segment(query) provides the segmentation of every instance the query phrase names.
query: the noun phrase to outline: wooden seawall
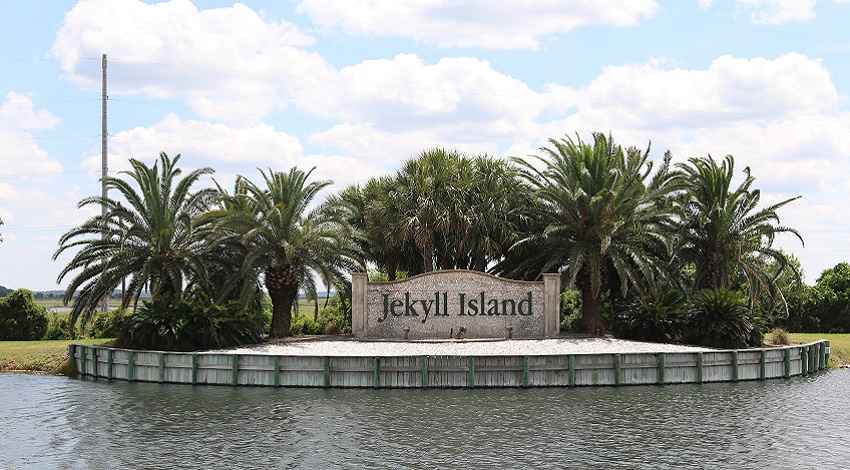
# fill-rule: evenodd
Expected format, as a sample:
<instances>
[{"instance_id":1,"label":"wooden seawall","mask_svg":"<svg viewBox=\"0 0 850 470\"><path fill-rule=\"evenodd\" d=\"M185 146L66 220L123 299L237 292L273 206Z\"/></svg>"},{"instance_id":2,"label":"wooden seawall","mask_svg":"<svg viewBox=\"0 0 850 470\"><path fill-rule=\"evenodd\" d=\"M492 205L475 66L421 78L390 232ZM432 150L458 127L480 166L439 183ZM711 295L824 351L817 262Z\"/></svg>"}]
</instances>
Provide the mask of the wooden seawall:
<instances>
[{"instance_id":1,"label":"wooden seawall","mask_svg":"<svg viewBox=\"0 0 850 470\"><path fill-rule=\"evenodd\" d=\"M621 353L556 355L356 357L286 356L251 354L188 353L129 350L71 344L68 352L77 372L84 376L117 380L166 383L298 387L395 388L529 387L701 383L772 379L811 374L826 367L829 354L829 341L822 341L778 348L667 353Z\"/></svg>"}]
</instances>

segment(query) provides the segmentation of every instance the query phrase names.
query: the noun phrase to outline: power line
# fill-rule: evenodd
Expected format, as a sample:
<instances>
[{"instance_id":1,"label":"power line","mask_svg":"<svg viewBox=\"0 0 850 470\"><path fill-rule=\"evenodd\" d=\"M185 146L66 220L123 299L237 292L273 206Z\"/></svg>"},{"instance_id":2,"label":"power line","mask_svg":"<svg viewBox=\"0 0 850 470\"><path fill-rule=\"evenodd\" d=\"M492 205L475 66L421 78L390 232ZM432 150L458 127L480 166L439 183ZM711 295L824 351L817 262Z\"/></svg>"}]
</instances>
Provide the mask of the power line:
<instances>
[{"instance_id":1,"label":"power line","mask_svg":"<svg viewBox=\"0 0 850 470\"><path fill-rule=\"evenodd\" d=\"M37 101L28 101L14 102L7 101L3 103L3 106L8 105L18 105L27 106L33 104L46 104L65 103L84 102L88 102L101 101L98 99L75 99L71 100L59 100Z\"/></svg>"}]
</instances>

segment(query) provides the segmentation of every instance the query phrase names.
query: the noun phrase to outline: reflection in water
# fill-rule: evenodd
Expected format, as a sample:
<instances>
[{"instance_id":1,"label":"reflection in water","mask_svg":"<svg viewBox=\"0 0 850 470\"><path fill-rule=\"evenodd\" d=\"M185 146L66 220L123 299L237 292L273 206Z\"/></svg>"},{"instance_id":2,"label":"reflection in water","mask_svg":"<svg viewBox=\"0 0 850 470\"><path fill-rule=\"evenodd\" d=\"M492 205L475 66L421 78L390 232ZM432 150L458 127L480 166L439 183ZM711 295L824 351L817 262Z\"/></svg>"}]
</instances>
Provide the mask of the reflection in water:
<instances>
[{"instance_id":1,"label":"reflection in water","mask_svg":"<svg viewBox=\"0 0 850 470\"><path fill-rule=\"evenodd\" d=\"M466 390L375 390L246 388L149 384L83 380L47 376L0 374L0 469L9 468L292 468L676 468L777 468L846 467L850 452L842 443L849 442L850 397L847 393L850 370L840 370L806 378L729 384L585 388Z\"/></svg>"}]
</instances>

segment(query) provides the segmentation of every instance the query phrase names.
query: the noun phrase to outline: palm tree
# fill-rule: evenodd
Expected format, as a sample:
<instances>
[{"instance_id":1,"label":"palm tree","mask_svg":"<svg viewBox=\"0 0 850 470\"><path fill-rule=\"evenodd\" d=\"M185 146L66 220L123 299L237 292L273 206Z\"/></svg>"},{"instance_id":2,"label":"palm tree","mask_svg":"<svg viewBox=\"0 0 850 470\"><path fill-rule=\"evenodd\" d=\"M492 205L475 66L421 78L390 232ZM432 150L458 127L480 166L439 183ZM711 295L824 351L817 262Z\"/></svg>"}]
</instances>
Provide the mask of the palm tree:
<instances>
[{"instance_id":1,"label":"palm tree","mask_svg":"<svg viewBox=\"0 0 850 470\"><path fill-rule=\"evenodd\" d=\"M394 243L403 243L407 240L412 240L419 249L425 272L433 271L436 254L436 237L439 233L448 234L456 232L467 223L461 210L464 195L452 181L458 173L461 156L459 152L445 149L431 149L422 152L418 157L407 161L393 180L394 187L388 192L389 202L395 205L392 210L385 213L391 215L384 226L392 235Z\"/></svg>"},{"instance_id":2,"label":"palm tree","mask_svg":"<svg viewBox=\"0 0 850 470\"><path fill-rule=\"evenodd\" d=\"M652 177L652 162L648 160L649 148L642 152L634 147L625 149L614 143L613 138L600 133L593 133L593 144L583 142L580 138L549 139L550 146L540 148L545 157L537 157L543 165L541 170L521 158L516 161L523 166L523 177L536 191L539 202L533 206L539 232L528 235L512 247L509 260L500 268L509 267L520 276L539 276L545 272L561 272L564 286L576 285L582 293L582 317L578 325L584 331L606 330L600 311L601 292L618 288L624 296L630 286L638 286L642 280L651 280L663 272L669 258L670 228L673 215L667 196L673 189L669 170L670 154L665 154L664 162Z\"/></svg>"},{"instance_id":3,"label":"palm tree","mask_svg":"<svg viewBox=\"0 0 850 470\"><path fill-rule=\"evenodd\" d=\"M83 325L87 324L98 304L126 278L130 279L122 303L122 309L135 302L146 287L152 296L182 293L185 282L204 283L207 279L204 260L205 234L196 221L218 194L215 189L207 188L192 192L192 188L202 176L213 173L211 168L198 168L181 179L182 170L176 166L181 156L169 158L163 151L152 167L134 159L129 160L133 170L120 172L129 177L130 181L116 177L105 177L103 183L108 190L117 191L121 198L95 196L82 199L77 207L98 206L106 210L61 236L54 258L71 249L80 248L58 276L58 283L72 272L79 270L69 283L64 298L66 305L80 289L69 315L69 323L74 326L79 318Z\"/></svg>"},{"instance_id":4,"label":"palm tree","mask_svg":"<svg viewBox=\"0 0 850 470\"><path fill-rule=\"evenodd\" d=\"M467 219L469 223L461 238L460 245L468 251L472 269L484 272L489 262L500 260L512 244L517 241L520 227L526 217L526 212L531 203L531 190L519 177L518 169L508 161L480 154L472 162L472 175L466 198Z\"/></svg>"},{"instance_id":5,"label":"palm tree","mask_svg":"<svg viewBox=\"0 0 850 470\"><path fill-rule=\"evenodd\" d=\"M246 248L242 268L243 275L257 279L262 277L272 302L273 312L270 337L290 336L292 308L300 289L315 297L317 279L327 280L339 288L344 288L348 271L362 269L352 231L346 220L350 215L346 207L323 204L311 209L311 205L317 194L332 183L328 181L306 182L311 173L292 168L289 172L260 171L265 184L265 189L241 176L237 177L234 193L223 210L210 213L210 218L217 219L216 230L222 235L215 245L236 240Z\"/></svg>"},{"instance_id":6,"label":"palm tree","mask_svg":"<svg viewBox=\"0 0 850 470\"><path fill-rule=\"evenodd\" d=\"M741 270L747 278L751 295L751 306L756 301L760 292L765 291L771 299L781 299L782 293L776 289L776 280L790 264L786 254L772 246L776 235L783 233L791 233L803 242L798 230L780 225L777 210L800 197L796 197L759 209L760 191L751 187L754 180L748 167L744 169L745 179L736 189L732 190L732 180L734 176L734 159L730 154L719 164L710 156L703 158L690 158L688 162L677 165L681 171L677 177L683 190L681 202L684 213L679 228L678 254L684 262L692 263L695 269L694 284L695 289L727 289L735 270ZM768 263L777 263L772 273L765 269Z\"/></svg>"}]
</instances>

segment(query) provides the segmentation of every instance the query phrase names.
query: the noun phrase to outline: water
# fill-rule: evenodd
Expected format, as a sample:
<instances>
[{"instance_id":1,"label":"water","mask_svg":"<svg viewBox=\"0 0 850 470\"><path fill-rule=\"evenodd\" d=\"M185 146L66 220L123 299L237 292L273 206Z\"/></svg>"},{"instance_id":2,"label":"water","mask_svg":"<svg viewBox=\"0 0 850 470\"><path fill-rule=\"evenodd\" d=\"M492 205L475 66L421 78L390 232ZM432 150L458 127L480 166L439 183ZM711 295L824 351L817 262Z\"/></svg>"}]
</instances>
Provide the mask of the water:
<instances>
[{"instance_id":1,"label":"water","mask_svg":"<svg viewBox=\"0 0 850 470\"><path fill-rule=\"evenodd\" d=\"M46 468L99 469L124 468L379 468L402 469L463 468L710 468L761 469L784 468L847 468L850 463L850 427L850 370L840 370L803 378L731 384L584 388L569 389L425 390L282 389L171 385L98 381L49 376L0 374L0 469Z\"/></svg>"}]
</instances>

